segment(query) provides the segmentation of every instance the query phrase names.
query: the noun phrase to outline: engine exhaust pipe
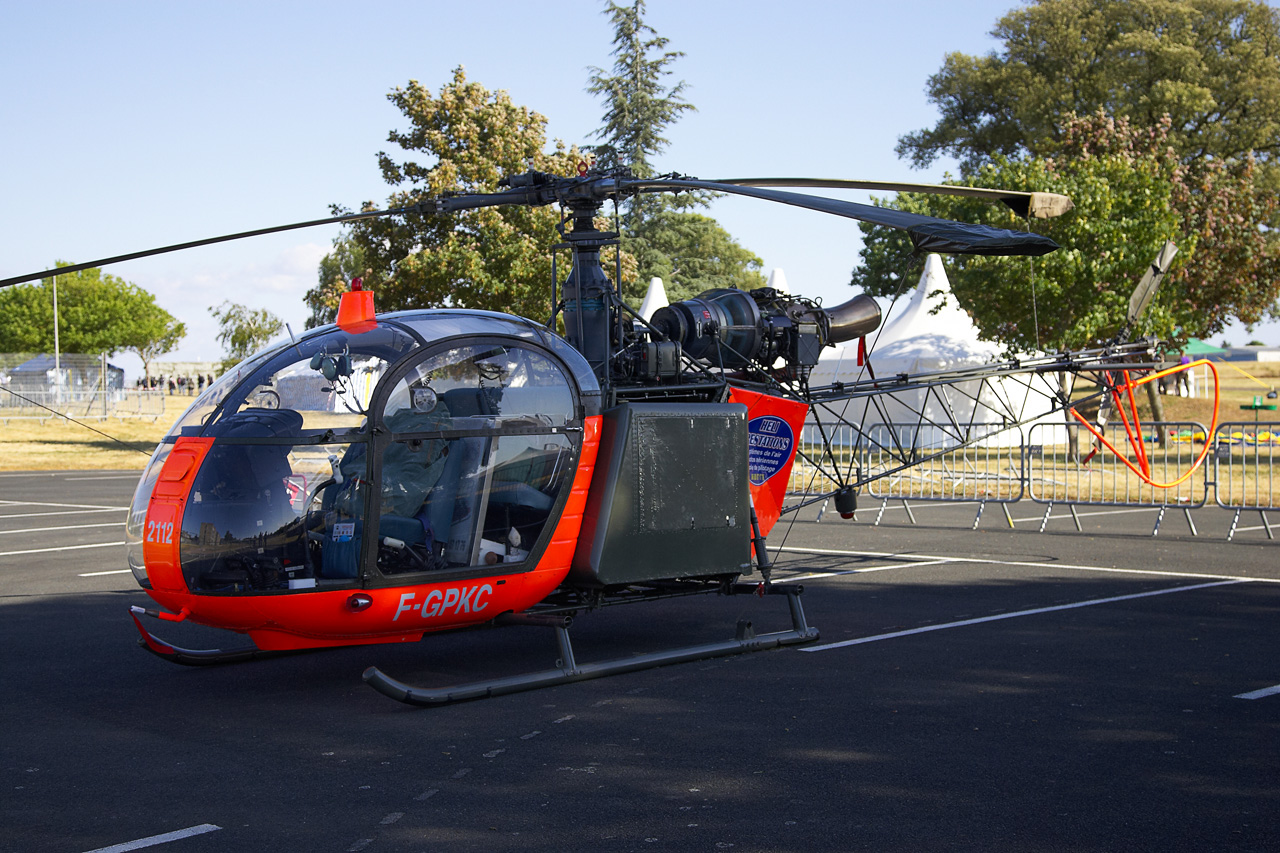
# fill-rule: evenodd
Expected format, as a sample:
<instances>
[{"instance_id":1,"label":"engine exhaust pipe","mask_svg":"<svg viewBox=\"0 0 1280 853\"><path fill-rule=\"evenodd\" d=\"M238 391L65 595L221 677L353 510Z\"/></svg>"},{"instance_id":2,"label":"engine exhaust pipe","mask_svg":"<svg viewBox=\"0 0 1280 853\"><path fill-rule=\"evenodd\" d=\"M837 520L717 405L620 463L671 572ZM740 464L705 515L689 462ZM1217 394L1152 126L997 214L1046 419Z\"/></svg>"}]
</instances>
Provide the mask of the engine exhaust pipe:
<instances>
[{"instance_id":1,"label":"engine exhaust pipe","mask_svg":"<svg viewBox=\"0 0 1280 853\"><path fill-rule=\"evenodd\" d=\"M879 305L873 298L865 294L860 294L840 305L831 308L823 309L829 322L830 343L841 343L865 336L875 331L881 325L882 313Z\"/></svg>"}]
</instances>

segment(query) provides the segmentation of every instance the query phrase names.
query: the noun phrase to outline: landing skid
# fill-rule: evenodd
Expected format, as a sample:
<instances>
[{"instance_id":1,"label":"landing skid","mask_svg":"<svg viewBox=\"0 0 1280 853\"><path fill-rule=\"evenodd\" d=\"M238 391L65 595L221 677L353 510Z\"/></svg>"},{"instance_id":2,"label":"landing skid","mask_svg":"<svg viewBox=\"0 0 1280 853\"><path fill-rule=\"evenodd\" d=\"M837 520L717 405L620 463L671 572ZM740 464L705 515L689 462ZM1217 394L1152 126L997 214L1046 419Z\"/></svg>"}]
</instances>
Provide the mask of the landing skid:
<instances>
[{"instance_id":1,"label":"landing skid","mask_svg":"<svg viewBox=\"0 0 1280 853\"><path fill-rule=\"evenodd\" d=\"M388 676L376 667L366 669L362 679L382 694L407 704L422 706L435 706L508 694L673 664L763 650L810 642L818 638L819 632L807 625L800 599L803 588L798 586L774 586L767 589L770 594L786 595L792 622L792 630L756 635L750 621L739 621L734 639L594 663L578 664L575 660L568 630L570 620L566 618L534 617L517 617L514 621L551 627L555 630L560 654L554 669L527 673L498 679L438 688L423 688L410 686Z\"/></svg>"},{"instance_id":2,"label":"landing skid","mask_svg":"<svg viewBox=\"0 0 1280 853\"><path fill-rule=\"evenodd\" d=\"M294 653L290 651L268 651L259 649L252 645L235 649L226 649L191 650L178 647L160 639L146 629L138 617L139 612L147 612L140 608L131 608L131 615L140 634L139 645L157 656L173 663L190 666L204 666L224 664L279 656Z\"/></svg>"}]
</instances>

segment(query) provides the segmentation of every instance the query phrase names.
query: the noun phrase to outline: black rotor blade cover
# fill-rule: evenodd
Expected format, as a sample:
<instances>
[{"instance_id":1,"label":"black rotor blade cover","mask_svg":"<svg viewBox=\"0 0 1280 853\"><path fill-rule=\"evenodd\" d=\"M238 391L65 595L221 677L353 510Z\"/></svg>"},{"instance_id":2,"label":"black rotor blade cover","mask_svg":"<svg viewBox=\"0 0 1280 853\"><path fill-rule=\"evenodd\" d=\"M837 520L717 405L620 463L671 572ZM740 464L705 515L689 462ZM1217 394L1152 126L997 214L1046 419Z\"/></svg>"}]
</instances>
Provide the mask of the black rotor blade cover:
<instances>
[{"instance_id":1,"label":"black rotor blade cover","mask_svg":"<svg viewBox=\"0 0 1280 853\"><path fill-rule=\"evenodd\" d=\"M639 180L627 180L619 182L622 187L634 191L660 191L666 189L702 189L763 199L841 216L906 231L918 252L1004 256L1028 255L1037 256L1046 254L1059 248L1058 244L1048 237L1031 232L1014 231L929 217L897 210L818 196L690 179L658 178Z\"/></svg>"}]
</instances>

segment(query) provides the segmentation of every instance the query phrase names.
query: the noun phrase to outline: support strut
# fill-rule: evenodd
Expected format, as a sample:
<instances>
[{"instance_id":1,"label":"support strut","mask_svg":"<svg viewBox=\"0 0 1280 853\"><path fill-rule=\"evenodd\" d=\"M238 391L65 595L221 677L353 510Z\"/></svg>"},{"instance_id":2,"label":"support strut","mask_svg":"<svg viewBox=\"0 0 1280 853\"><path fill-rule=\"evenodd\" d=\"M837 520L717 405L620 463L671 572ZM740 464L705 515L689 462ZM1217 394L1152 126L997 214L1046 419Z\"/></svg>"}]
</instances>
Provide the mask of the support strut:
<instances>
[{"instance_id":1,"label":"support strut","mask_svg":"<svg viewBox=\"0 0 1280 853\"><path fill-rule=\"evenodd\" d=\"M749 621L738 621L735 639L599 662L578 664L574 657L566 619L548 623L555 630L560 656L554 669L525 673L498 679L437 688L423 688L410 686L390 677L376 667L369 667L363 674L364 681L386 696L411 705L435 706L502 695L673 664L763 650L810 642L819 638L819 631L807 625L800 599L803 587L774 585L766 588L767 594L786 595L792 623L791 630L757 635ZM757 591L757 585L738 584L734 592Z\"/></svg>"}]
</instances>

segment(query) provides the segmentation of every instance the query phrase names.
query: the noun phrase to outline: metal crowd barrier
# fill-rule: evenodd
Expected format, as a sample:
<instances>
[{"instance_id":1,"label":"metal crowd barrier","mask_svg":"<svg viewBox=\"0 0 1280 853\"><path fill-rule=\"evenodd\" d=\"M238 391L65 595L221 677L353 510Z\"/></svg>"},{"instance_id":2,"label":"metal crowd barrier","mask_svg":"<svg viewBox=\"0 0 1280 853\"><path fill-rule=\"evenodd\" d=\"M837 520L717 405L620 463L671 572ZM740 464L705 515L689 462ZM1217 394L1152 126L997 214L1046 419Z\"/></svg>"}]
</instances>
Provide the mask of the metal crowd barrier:
<instances>
[{"instance_id":1,"label":"metal crowd barrier","mask_svg":"<svg viewBox=\"0 0 1280 853\"><path fill-rule=\"evenodd\" d=\"M1189 510L1203 507L1208 500L1208 466L1172 488L1157 488L1141 479L1118 456L1104 449L1093 452L1091 436L1083 427L1067 429L1060 425L1035 424L1029 432L1026 450L1028 493L1033 501L1047 505L1040 529L1045 527L1055 504L1067 503L1077 530L1082 530L1076 506L1154 507L1160 509L1153 535L1157 532L1168 508L1181 508L1194 536L1197 532ZM1157 482L1173 482L1190 468L1203 448L1207 430L1200 423L1164 421L1143 424L1143 450L1150 467L1150 476ZM1130 446L1125 424L1113 421L1100 430L1113 446L1125 452L1127 460L1141 468L1137 450ZM1066 430L1067 441L1050 441L1050 428L1059 435Z\"/></svg>"},{"instance_id":2,"label":"metal crowd barrier","mask_svg":"<svg viewBox=\"0 0 1280 853\"><path fill-rule=\"evenodd\" d=\"M0 423L12 420L39 420L60 419L59 415L82 420L105 420L111 418L159 418L165 413L165 394L158 390L128 389L109 389L105 394L99 389L27 390L6 388L0 390Z\"/></svg>"},{"instance_id":3,"label":"metal crowd barrier","mask_svg":"<svg viewBox=\"0 0 1280 853\"><path fill-rule=\"evenodd\" d=\"M882 501L876 520L878 525L891 499L900 501L911 522L915 522L909 501L954 501L979 503L973 527L977 527L987 502L1002 505L1008 522L1013 525L1006 506L1021 499L1024 493L1021 453L1024 442L1021 431L1015 427L1003 428L998 425L975 425L973 429L986 430L977 443L952 449L954 432L929 425L881 423L868 430L867 448L864 455L864 476L882 475L868 483L867 494Z\"/></svg>"},{"instance_id":4,"label":"metal crowd barrier","mask_svg":"<svg viewBox=\"0 0 1280 853\"><path fill-rule=\"evenodd\" d=\"M975 528L987 503L1001 504L1010 526L1013 522L1006 505L1019 501L1025 492L1021 458L1022 434L1015 426L973 424L972 430L984 431L977 444L953 449L957 428L915 423L883 423L870 426L864 433L849 426L828 427L826 434L837 462L847 473L846 480L854 479L855 473L871 479L864 493L881 501L875 524L879 524L890 500L900 501L911 523L916 523L909 501L965 501L979 504ZM817 467L799 459L792 471L788 490L793 494L810 496L830 493L839 485ZM816 456L822 444L814 427L806 427L801 444ZM829 466L832 461L828 456L823 462Z\"/></svg>"},{"instance_id":5,"label":"metal crowd barrier","mask_svg":"<svg viewBox=\"0 0 1280 853\"><path fill-rule=\"evenodd\" d=\"M822 454L822 434L813 425L806 425L801 432L801 452L811 459L820 460L821 467L798 457L790 473L787 493L804 496L826 494L835 490L840 485L824 473L822 469L834 463ZM836 457L835 462L841 469L851 472L858 470L863 452L861 436L852 426L826 426L825 435Z\"/></svg>"},{"instance_id":6,"label":"metal crowd barrier","mask_svg":"<svg viewBox=\"0 0 1280 853\"><path fill-rule=\"evenodd\" d=\"M1227 541L1232 539L1237 531L1241 515L1246 510L1257 510L1268 539L1275 538L1266 514L1267 510L1280 509L1280 492L1274 471L1274 464L1280 456L1280 422L1250 422L1240 421L1220 424L1214 433L1214 486L1216 503L1222 508L1235 510Z\"/></svg>"},{"instance_id":7,"label":"metal crowd barrier","mask_svg":"<svg viewBox=\"0 0 1280 853\"><path fill-rule=\"evenodd\" d=\"M1038 529L1043 532L1055 506L1066 505L1077 530L1083 530L1077 506L1150 508L1159 510L1151 535L1157 535L1168 509L1182 510L1192 535L1199 535L1190 511L1207 506L1211 492L1217 505L1235 512L1228 539L1234 538L1243 511L1258 511L1268 538L1276 538L1265 511L1280 509L1280 476L1273 472L1280 453L1280 422L1234 422L1220 425L1212 436L1210 449L1205 452L1206 428L1195 421L1163 421L1143 424L1143 453L1151 480L1168 483L1181 479L1203 452L1210 454L1201 468L1170 488L1158 488L1144 481L1109 450L1094 450L1093 438L1081 425L1057 423L1034 423L1025 435L1013 428L989 435L977 444L948 450L954 431L921 424L876 424L862 432L847 425L826 430L836 462L847 471L844 481L863 480L863 493L881 502L874 524L879 524L891 501L900 501L910 523L916 523L911 502L977 502L976 528L987 502L1000 505L1010 526L1015 524L1007 506L1026 496L1046 507ZM790 492L808 497L830 494L839 486L817 466L798 459L790 477ZM1117 421L1106 425L1102 433L1134 466L1143 467L1122 423ZM809 426L801 444L811 456L816 456L822 442ZM830 455L821 467L831 466Z\"/></svg>"}]
</instances>

